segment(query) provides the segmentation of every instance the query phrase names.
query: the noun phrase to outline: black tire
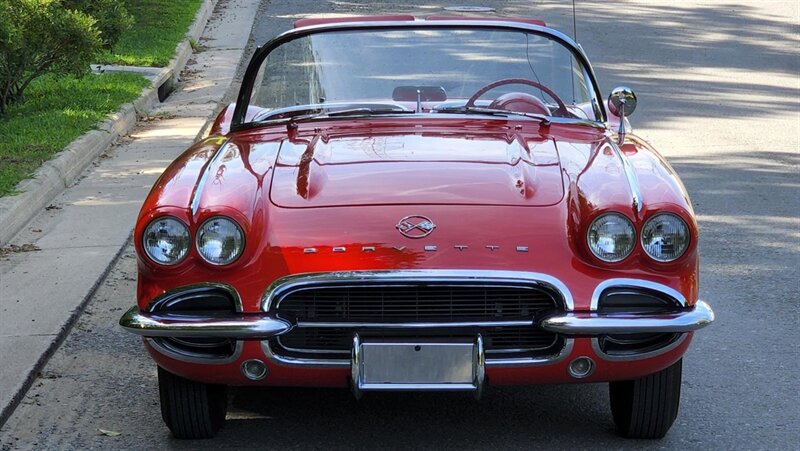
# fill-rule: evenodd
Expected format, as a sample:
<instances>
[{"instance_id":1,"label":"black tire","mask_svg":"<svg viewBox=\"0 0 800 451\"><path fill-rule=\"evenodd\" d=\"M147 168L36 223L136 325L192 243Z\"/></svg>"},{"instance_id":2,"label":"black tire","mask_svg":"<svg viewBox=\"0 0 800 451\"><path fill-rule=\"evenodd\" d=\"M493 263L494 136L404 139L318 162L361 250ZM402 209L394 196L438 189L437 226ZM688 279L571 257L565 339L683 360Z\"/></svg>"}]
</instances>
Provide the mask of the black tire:
<instances>
[{"instance_id":1,"label":"black tire","mask_svg":"<svg viewBox=\"0 0 800 451\"><path fill-rule=\"evenodd\" d=\"M682 370L682 359L671 366L661 371L636 380L611 382L609 388L611 408L617 431L620 435L631 438L655 439L664 437L676 419L679 408Z\"/></svg>"},{"instance_id":2,"label":"black tire","mask_svg":"<svg viewBox=\"0 0 800 451\"><path fill-rule=\"evenodd\" d=\"M158 367L159 392L162 418L176 439L204 439L214 437L223 424L227 410L227 387L223 385L214 385L195 382L176 375Z\"/></svg>"}]
</instances>

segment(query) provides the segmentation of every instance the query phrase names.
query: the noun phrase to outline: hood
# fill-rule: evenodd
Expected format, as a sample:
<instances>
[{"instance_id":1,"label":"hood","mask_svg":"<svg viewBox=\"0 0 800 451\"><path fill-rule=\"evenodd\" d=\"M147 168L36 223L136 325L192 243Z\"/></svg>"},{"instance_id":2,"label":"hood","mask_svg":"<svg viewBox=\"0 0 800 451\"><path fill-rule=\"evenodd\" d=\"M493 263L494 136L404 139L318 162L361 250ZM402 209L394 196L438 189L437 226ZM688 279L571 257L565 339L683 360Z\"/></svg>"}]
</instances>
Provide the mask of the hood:
<instances>
[{"instance_id":1,"label":"hood","mask_svg":"<svg viewBox=\"0 0 800 451\"><path fill-rule=\"evenodd\" d=\"M531 207L553 205L563 199L564 191L558 155L553 139L540 137L533 139L504 134L471 135L466 137L449 134L402 133L382 135L332 137L314 135L307 139L282 140L271 186L270 199L276 206L292 208L309 208L343 206L430 204L466 205L527 206Z\"/></svg>"}]
</instances>

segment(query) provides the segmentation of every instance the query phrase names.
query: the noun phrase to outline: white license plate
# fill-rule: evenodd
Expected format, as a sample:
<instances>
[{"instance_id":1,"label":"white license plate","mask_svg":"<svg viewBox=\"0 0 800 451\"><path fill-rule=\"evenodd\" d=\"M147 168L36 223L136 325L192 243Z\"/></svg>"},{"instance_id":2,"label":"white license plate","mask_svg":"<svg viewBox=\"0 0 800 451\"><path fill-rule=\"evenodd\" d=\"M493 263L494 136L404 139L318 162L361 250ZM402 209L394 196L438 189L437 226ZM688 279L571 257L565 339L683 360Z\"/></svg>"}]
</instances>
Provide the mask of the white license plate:
<instances>
[{"instance_id":1,"label":"white license plate","mask_svg":"<svg viewBox=\"0 0 800 451\"><path fill-rule=\"evenodd\" d=\"M352 358L353 388L357 391L380 390L480 390L483 381L484 365L482 340L478 337L474 342L442 342L410 341L396 342L363 340L356 336L354 340Z\"/></svg>"}]
</instances>

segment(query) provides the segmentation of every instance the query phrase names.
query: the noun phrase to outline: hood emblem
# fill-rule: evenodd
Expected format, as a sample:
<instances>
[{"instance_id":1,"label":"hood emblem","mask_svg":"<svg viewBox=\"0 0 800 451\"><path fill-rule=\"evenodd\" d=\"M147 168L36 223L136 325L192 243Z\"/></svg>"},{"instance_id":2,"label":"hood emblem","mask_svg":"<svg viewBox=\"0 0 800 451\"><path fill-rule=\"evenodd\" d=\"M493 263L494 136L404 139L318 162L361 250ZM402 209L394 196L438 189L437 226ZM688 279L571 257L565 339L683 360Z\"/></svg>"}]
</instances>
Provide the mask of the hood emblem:
<instances>
[{"instance_id":1,"label":"hood emblem","mask_svg":"<svg viewBox=\"0 0 800 451\"><path fill-rule=\"evenodd\" d=\"M436 225L427 217L419 215L410 215L403 218L397 223L396 228L401 234L409 238L416 239L425 237L431 234L436 227Z\"/></svg>"}]
</instances>

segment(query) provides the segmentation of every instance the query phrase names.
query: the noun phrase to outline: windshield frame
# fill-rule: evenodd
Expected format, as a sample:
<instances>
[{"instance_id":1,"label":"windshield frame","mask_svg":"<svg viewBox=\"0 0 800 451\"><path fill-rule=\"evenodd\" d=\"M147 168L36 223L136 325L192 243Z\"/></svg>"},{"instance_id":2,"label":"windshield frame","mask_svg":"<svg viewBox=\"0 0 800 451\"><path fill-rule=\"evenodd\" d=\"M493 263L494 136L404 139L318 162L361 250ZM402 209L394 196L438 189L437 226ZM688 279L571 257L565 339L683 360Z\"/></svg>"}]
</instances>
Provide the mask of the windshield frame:
<instances>
[{"instance_id":1,"label":"windshield frame","mask_svg":"<svg viewBox=\"0 0 800 451\"><path fill-rule=\"evenodd\" d=\"M592 122L604 125L608 120L605 104L593 69L581 46L565 34L547 27L527 23L486 19L488 20L445 20L427 21L423 20L411 21L362 21L330 23L297 28L282 33L256 49L245 71L233 114L230 131L235 131L252 127L254 123L244 121L258 73L269 54L278 47L294 40L311 35L329 32L369 30L387 31L392 30L415 29L421 30L442 28L451 29L479 29L520 31L549 38L563 45L584 68L592 86L601 116L600 120L575 119L580 123Z\"/></svg>"}]
</instances>

